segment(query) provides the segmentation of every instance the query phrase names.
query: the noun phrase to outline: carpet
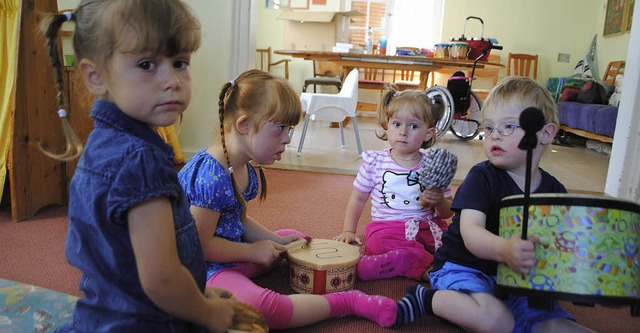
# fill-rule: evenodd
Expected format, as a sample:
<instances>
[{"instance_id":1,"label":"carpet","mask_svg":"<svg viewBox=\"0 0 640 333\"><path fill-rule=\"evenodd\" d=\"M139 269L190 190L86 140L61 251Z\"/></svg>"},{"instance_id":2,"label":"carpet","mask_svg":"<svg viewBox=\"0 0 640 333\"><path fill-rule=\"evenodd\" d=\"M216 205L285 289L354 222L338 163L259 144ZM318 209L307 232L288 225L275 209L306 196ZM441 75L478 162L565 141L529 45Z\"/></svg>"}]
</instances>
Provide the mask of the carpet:
<instances>
[{"instance_id":1,"label":"carpet","mask_svg":"<svg viewBox=\"0 0 640 333\"><path fill-rule=\"evenodd\" d=\"M331 238L340 232L348 199L351 193L354 176L345 175L283 170L270 168L266 170L268 195L264 203L254 199L249 205L247 213L271 230L287 228L297 229L315 238ZM76 269L67 264L64 255L64 244L67 227L66 220L66 207L50 207L37 214L34 218L18 223L11 222L9 212L5 210L0 211L0 278L24 283L80 297L78 286L80 275ZM334 332L365 332L369 333L384 332L462 332L459 328L435 317L430 317L408 326L399 328L383 328L367 320L351 317L327 320L307 327L280 331L305 333ZM599 306L585 307L563 302L563 306L577 318L578 322L599 332L638 332L640 318L630 316L629 307L613 308ZM355 288L370 294L377 294L399 299L404 293L406 287L417 282L406 278L396 278L385 280L356 282ZM284 294L294 293L288 284L288 267L283 263L268 273L255 279L257 283ZM363 236L365 226L370 217L370 205L367 203L358 226L358 234ZM0 316L4 315L0 309Z\"/></svg>"}]
</instances>

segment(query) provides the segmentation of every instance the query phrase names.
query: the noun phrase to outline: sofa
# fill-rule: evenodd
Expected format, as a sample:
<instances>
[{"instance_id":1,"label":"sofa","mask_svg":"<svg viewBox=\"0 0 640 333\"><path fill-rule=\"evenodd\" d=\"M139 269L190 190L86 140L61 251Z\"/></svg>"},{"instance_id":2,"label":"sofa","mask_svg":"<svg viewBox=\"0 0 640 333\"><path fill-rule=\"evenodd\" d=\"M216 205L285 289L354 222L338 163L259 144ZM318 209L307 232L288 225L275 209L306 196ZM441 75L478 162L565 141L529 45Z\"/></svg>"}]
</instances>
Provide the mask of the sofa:
<instances>
[{"instance_id":1,"label":"sofa","mask_svg":"<svg viewBox=\"0 0 640 333\"><path fill-rule=\"evenodd\" d=\"M589 139L593 139L608 143L612 143L616 125L618 111L618 107L605 104L590 104L568 101L558 101L559 120L561 125L560 129Z\"/></svg>"},{"instance_id":2,"label":"sofa","mask_svg":"<svg viewBox=\"0 0 640 333\"><path fill-rule=\"evenodd\" d=\"M578 76L551 78L547 81L547 88L557 103L559 115L560 129L586 138L608 143L612 143L617 120L619 99L622 91L623 73L625 62L621 60L609 62L602 80L595 80L591 77ZM595 103L586 103L575 95L571 94L571 89L580 91L587 82L601 84L609 94L600 101L607 104Z\"/></svg>"}]
</instances>

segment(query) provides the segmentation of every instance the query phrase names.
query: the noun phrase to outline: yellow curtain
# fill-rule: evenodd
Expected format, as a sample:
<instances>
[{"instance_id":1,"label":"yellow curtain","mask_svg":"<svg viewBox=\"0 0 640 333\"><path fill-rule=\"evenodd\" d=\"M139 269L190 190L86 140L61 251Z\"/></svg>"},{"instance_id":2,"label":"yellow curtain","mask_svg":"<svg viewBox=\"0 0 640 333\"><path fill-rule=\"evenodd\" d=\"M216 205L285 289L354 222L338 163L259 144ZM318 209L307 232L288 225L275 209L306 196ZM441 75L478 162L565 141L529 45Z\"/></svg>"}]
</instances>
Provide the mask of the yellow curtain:
<instances>
[{"instance_id":1,"label":"yellow curtain","mask_svg":"<svg viewBox=\"0 0 640 333\"><path fill-rule=\"evenodd\" d=\"M19 25L19 16L20 0L0 0L0 197L1 199L6 178L8 152L11 142L12 130L11 126L13 114L15 93L14 91L15 77L17 65L18 43L17 44Z\"/></svg>"},{"instance_id":2,"label":"yellow curtain","mask_svg":"<svg viewBox=\"0 0 640 333\"><path fill-rule=\"evenodd\" d=\"M174 125L164 127L159 127L158 130L159 135L163 138L163 140L169 144L173 148L174 154L174 158L173 162L178 165L184 163L184 156L182 152L180 144L176 130Z\"/></svg>"}]
</instances>

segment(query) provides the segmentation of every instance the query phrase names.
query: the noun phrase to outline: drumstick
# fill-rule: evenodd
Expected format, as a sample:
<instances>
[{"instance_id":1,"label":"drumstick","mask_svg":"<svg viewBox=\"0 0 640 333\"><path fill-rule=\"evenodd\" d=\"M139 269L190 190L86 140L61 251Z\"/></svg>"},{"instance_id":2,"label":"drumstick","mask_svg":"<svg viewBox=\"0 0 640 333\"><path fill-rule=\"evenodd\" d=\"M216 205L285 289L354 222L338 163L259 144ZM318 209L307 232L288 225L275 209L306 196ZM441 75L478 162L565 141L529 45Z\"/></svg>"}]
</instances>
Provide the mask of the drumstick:
<instances>
[{"instance_id":1,"label":"drumstick","mask_svg":"<svg viewBox=\"0 0 640 333\"><path fill-rule=\"evenodd\" d=\"M297 248L300 246L305 245L310 243L312 239L310 236L305 236L305 237L292 242L286 245L285 244L286 251L289 251Z\"/></svg>"}]
</instances>

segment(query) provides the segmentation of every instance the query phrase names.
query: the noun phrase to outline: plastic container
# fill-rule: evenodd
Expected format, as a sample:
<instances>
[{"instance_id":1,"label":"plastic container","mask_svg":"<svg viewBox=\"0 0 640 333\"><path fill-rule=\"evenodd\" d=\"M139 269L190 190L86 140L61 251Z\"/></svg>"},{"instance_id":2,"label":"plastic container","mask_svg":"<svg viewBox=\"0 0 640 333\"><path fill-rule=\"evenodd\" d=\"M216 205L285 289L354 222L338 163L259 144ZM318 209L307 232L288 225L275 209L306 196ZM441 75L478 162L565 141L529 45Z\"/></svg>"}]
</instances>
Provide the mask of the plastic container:
<instances>
[{"instance_id":1,"label":"plastic container","mask_svg":"<svg viewBox=\"0 0 640 333\"><path fill-rule=\"evenodd\" d=\"M364 49L365 54L371 54L373 53L373 49L374 33L372 28L368 26L367 32L366 30Z\"/></svg>"},{"instance_id":2,"label":"plastic container","mask_svg":"<svg viewBox=\"0 0 640 333\"><path fill-rule=\"evenodd\" d=\"M382 55L386 55L387 49L387 39L385 36L381 36L379 42L379 53Z\"/></svg>"}]
</instances>

